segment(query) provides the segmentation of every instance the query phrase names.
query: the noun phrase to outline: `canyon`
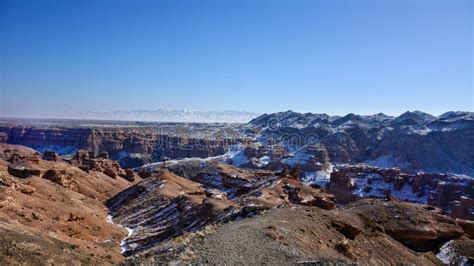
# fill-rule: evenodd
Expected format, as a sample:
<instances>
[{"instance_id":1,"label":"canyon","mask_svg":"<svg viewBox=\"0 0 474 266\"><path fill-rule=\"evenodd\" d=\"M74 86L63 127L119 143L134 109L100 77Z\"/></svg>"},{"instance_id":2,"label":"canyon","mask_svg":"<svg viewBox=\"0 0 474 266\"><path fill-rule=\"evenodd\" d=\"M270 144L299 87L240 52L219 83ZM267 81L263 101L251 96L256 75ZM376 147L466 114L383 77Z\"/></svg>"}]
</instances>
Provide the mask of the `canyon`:
<instances>
[{"instance_id":1,"label":"canyon","mask_svg":"<svg viewBox=\"0 0 474 266\"><path fill-rule=\"evenodd\" d=\"M370 116L349 115L341 117L290 111L259 116L246 124L157 123L151 122L68 120L0 119L0 198L1 262L31 264L47 261L51 263L108 264L199 263L333 263L378 264L396 263L437 264L468 264L474 261L474 180L471 176L474 156L471 150L474 133L473 114L466 112L450 112L437 117L419 112L408 112L398 117L392 117L381 114Z\"/></svg>"},{"instance_id":2,"label":"canyon","mask_svg":"<svg viewBox=\"0 0 474 266\"><path fill-rule=\"evenodd\" d=\"M418 111L405 113L396 118L382 114L363 116L352 114L344 116L331 116L324 114L287 112L262 115L245 124L199 123L167 123L149 122L74 120L26 120L4 119L0 120L0 142L23 145L42 151L52 150L62 155L73 153L79 149L108 152L111 158L119 161L122 167L132 168L166 159L179 159L195 157L204 158L225 155L231 149L239 149L240 153L233 158L233 165L255 168L278 168L285 164L293 166L297 164L305 171L310 172L328 169L329 164L364 163L379 167L397 167L406 172L412 173L422 171L474 175L474 114L469 112L449 112L437 117Z\"/></svg>"}]
</instances>

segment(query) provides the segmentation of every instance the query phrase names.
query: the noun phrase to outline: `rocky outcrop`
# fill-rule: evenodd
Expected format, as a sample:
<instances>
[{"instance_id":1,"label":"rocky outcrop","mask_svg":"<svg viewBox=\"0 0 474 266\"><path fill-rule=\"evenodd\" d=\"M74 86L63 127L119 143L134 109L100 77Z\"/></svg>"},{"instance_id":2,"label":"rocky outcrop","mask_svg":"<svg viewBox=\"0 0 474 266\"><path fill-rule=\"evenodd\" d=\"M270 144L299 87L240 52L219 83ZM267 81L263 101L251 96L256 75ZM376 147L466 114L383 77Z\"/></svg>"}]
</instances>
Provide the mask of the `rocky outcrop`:
<instances>
[{"instance_id":1,"label":"rocky outcrop","mask_svg":"<svg viewBox=\"0 0 474 266\"><path fill-rule=\"evenodd\" d=\"M56 152L52 151L45 151L43 154L43 158L44 160L53 161L60 161L61 159L61 158Z\"/></svg>"},{"instance_id":2,"label":"rocky outcrop","mask_svg":"<svg viewBox=\"0 0 474 266\"><path fill-rule=\"evenodd\" d=\"M343 166L335 168L331 174L330 181L327 185L328 192L334 194L337 202L344 204L365 197L392 198L432 205L443 209L446 213L455 218L474 220L474 208L474 180L468 177L462 177L448 174L426 173L410 174L402 173L398 168L378 168L365 165L357 165L355 166Z\"/></svg>"},{"instance_id":3,"label":"rocky outcrop","mask_svg":"<svg viewBox=\"0 0 474 266\"><path fill-rule=\"evenodd\" d=\"M357 214L361 217L368 227L372 227L376 230L380 230L412 249L421 252L433 250L449 240L458 238L464 234L463 229L451 218L445 216L436 211L421 205L413 204L404 202L392 201L381 203L377 201L365 199L344 207L348 212Z\"/></svg>"},{"instance_id":4,"label":"rocky outcrop","mask_svg":"<svg viewBox=\"0 0 474 266\"><path fill-rule=\"evenodd\" d=\"M30 176L38 176L42 173L41 172L39 169L35 169L29 166L19 163L15 164L9 164L8 167L8 173L11 175L21 178L26 178Z\"/></svg>"},{"instance_id":5,"label":"rocky outcrop","mask_svg":"<svg viewBox=\"0 0 474 266\"><path fill-rule=\"evenodd\" d=\"M115 179L119 176L127 180L132 182L135 180L135 176L133 170L129 169L124 170L120 166L118 162L114 160L110 160L107 152L103 152L97 153L89 151L83 150L79 150L68 162L73 165L81 169L86 172L93 171L101 172L110 177L111 178Z\"/></svg>"},{"instance_id":6,"label":"rocky outcrop","mask_svg":"<svg viewBox=\"0 0 474 266\"><path fill-rule=\"evenodd\" d=\"M327 187L329 192L333 194L338 202L343 204L351 202L356 200L356 196L352 192L353 186L352 181L352 177L344 172L336 169L331 173L330 180Z\"/></svg>"},{"instance_id":7,"label":"rocky outcrop","mask_svg":"<svg viewBox=\"0 0 474 266\"><path fill-rule=\"evenodd\" d=\"M47 179L61 186L75 191L79 191L78 183L76 181L73 175L74 174L67 174L67 171L64 169L59 170L55 169L50 169L44 174L43 174L42 178Z\"/></svg>"},{"instance_id":8,"label":"rocky outcrop","mask_svg":"<svg viewBox=\"0 0 474 266\"><path fill-rule=\"evenodd\" d=\"M119 264L124 258L120 255L119 242L126 234L125 230L113 224L107 222L107 211L102 202L133 184L123 179L111 179L100 172L92 171L87 173L61 160L45 160L36 155L34 151L28 148L16 145L0 144L0 260L2 264L23 265L39 265L47 262L53 264ZM36 172L31 174L31 168Z\"/></svg>"},{"instance_id":9,"label":"rocky outcrop","mask_svg":"<svg viewBox=\"0 0 474 266\"><path fill-rule=\"evenodd\" d=\"M456 223L461 226L465 233L467 235L472 239L474 239L474 221L463 220L461 219L456 219Z\"/></svg>"}]
</instances>

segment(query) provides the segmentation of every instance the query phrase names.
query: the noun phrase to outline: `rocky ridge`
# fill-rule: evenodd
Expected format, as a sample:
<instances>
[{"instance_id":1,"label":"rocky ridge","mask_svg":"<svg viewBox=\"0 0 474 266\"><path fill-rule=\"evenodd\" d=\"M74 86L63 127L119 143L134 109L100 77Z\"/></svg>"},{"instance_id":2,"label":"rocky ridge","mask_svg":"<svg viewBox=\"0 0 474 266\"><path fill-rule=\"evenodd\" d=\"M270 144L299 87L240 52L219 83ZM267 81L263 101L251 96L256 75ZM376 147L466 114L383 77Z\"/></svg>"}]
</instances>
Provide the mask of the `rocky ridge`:
<instances>
[{"instance_id":1,"label":"rocky ridge","mask_svg":"<svg viewBox=\"0 0 474 266\"><path fill-rule=\"evenodd\" d=\"M290 175L283 175L279 173L244 170L220 163L215 163L216 174L200 173L191 180L183 178L165 170L154 173L149 177L119 194L107 202L113 221L130 229L133 233L123 243L124 255L130 255L162 243L168 240L203 228L208 225L254 216L258 213L279 206L287 204L296 204L310 206L316 206L327 209L335 209L335 204L332 196L320 190L303 185Z\"/></svg>"},{"instance_id":2,"label":"rocky ridge","mask_svg":"<svg viewBox=\"0 0 474 266\"><path fill-rule=\"evenodd\" d=\"M307 207L298 205L284 206L270 210L252 218L226 223L200 231L196 234L191 233L174 242L174 248L156 247L128 258L131 261L143 263L154 263L168 261L202 264L211 263L221 264L238 262L243 264L268 263L273 265L302 264L392 264L413 263L423 265L440 265L457 261L472 264L474 241L466 236L461 227L452 219L440 214L438 209L433 209L417 204L369 199L364 199L339 209L327 210L315 207ZM397 214L401 217L393 219Z\"/></svg>"},{"instance_id":3,"label":"rocky ridge","mask_svg":"<svg viewBox=\"0 0 474 266\"><path fill-rule=\"evenodd\" d=\"M249 122L252 127L249 131L257 140L256 150L271 150L275 147L281 156L268 162L289 160L289 158L313 157L323 165L329 160L332 164L348 163L352 164L364 162L379 167L397 167L407 172L447 172L470 175L474 174L474 153L470 147L474 147L474 114L470 112L449 112L437 117L418 111L405 113L396 118L380 114L372 116L361 116L353 114L349 114L343 117L332 117L325 114L299 113L289 111L272 114L265 114ZM327 151L327 159L311 152L303 152L307 147L315 145ZM241 156L238 161L257 161L268 154L255 154L255 156ZM304 171L309 171L314 169L308 168Z\"/></svg>"}]
</instances>

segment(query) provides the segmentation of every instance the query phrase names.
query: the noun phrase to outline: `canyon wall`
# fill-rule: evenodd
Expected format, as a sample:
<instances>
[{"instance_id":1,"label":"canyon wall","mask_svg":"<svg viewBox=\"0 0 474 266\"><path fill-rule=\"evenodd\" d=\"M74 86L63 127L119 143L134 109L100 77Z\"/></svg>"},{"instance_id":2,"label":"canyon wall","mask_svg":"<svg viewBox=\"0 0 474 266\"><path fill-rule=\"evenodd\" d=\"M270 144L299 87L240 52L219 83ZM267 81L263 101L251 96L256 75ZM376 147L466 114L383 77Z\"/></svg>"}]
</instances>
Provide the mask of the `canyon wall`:
<instances>
[{"instance_id":1,"label":"canyon wall","mask_svg":"<svg viewBox=\"0 0 474 266\"><path fill-rule=\"evenodd\" d=\"M111 158L119 161L122 167L128 168L137 167L150 162L160 161L165 158L171 159L191 157L198 157L205 158L224 154L229 146L242 140L233 136L218 138L211 136L195 136L191 134L158 130L157 128L117 128L55 127L51 128L45 127L21 126L2 126L0 130L0 142L23 145L41 151L52 150L61 154L69 154L81 149L97 152L102 151L108 152Z\"/></svg>"}]
</instances>

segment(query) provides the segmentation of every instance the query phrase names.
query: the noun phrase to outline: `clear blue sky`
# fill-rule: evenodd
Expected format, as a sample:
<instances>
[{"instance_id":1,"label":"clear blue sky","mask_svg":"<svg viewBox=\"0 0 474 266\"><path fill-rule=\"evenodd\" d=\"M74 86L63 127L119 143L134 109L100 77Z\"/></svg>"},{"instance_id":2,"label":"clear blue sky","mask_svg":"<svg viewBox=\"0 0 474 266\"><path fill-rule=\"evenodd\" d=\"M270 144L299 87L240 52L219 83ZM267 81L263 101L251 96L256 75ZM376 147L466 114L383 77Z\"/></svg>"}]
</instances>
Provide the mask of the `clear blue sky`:
<instances>
[{"instance_id":1,"label":"clear blue sky","mask_svg":"<svg viewBox=\"0 0 474 266\"><path fill-rule=\"evenodd\" d=\"M0 116L49 117L71 116L78 112L123 109L185 108L200 110L242 110L261 113L289 110L335 114L355 113L364 114L382 112L394 114L417 109L435 114L450 110L473 110L473 1L418 1L396 0L368 1L265 1L261 0L217 1L12 1L1 0L0 8Z\"/></svg>"}]
</instances>

